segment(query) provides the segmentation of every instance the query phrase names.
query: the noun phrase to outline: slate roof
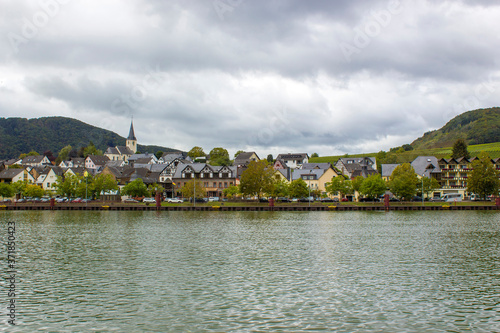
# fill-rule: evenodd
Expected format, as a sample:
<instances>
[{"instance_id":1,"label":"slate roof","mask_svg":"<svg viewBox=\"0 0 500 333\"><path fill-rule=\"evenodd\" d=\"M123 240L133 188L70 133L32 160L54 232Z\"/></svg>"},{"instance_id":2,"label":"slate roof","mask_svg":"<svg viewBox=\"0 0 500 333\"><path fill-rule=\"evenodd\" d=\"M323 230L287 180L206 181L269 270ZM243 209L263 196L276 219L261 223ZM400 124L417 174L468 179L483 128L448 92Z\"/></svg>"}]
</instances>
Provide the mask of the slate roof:
<instances>
[{"instance_id":1,"label":"slate roof","mask_svg":"<svg viewBox=\"0 0 500 333\"><path fill-rule=\"evenodd\" d=\"M256 152L242 152L235 158L234 163L236 165L241 165L245 164L250 163L250 159L255 153L255 155L259 161L260 159Z\"/></svg>"},{"instance_id":2,"label":"slate roof","mask_svg":"<svg viewBox=\"0 0 500 333\"><path fill-rule=\"evenodd\" d=\"M114 147L108 147L105 153L105 154L124 155L132 155L134 154L132 150L129 148L125 146L118 146Z\"/></svg>"},{"instance_id":3,"label":"slate roof","mask_svg":"<svg viewBox=\"0 0 500 333\"><path fill-rule=\"evenodd\" d=\"M292 171L292 181L295 180L302 178L302 176L307 176L314 175L316 176L315 179L319 179L325 172L325 169L295 169L293 173ZM305 180L306 182L307 184L307 180Z\"/></svg>"},{"instance_id":4,"label":"slate roof","mask_svg":"<svg viewBox=\"0 0 500 333\"><path fill-rule=\"evenodd\" d=\"M381 165L382 177L390 177L395 168L401 164L383 164Z\"/></svg>"},{"instance_id":5,"label":"slate roof","mask_svg":"<svg viewBox=\"0 0 500 333\"><path fill-rule=\"evenodd\" d=\"M131 122L131 124L128 137L127 136L127 140L133 140L137 141L136 137L135 136L133 125L133 122Z\"/></svg>"},{"instance_id":6,"label":"slate roof","mask_svg":"<svg viewBox=\"0 0 500 333\"><path fill-rule=\"evenodd\" d=\"M328 169L332 167L330 163L306 163L302 164L302 169Z\"/></svg>"},{"instance_id":7,"label":"slate roof","mask_svg":"<svg viewBox=\"0 0 500 333\"><path fill-rule=\"evenodd\" d=\"M43 155L38 155L36 156L26 156L26 157L22 159L21 164L33 164L33 163L37 164L41 163L45 156Z\"/></svg>"},{"instance_id":8,"label":"slate roof","mask_svg":"<svg viewBox=\"0 0 500 333\"><path fill-rule=\"evenodd\" d=\"M424 175L425 177L429 177L433 173L440 173L441 171L437 158L433 156L418 156L415 160L411 162L411 165L417 174L417 175L421 176Z\"/></svg>"},{"instance_id":9,"label":"slate roof","mask_svg":"<svg viewBox=\"0 0 500 333\"><path fill-rule=\"evenodd\" d=\"M17 168L13 169L6 169L0 172L0 179L11 179L17 176L21 173L25 171L25 169L20 168Z\"/></svg>"},{"instance_id":10,"label":"slate roof","mask_svg":"<svg viewBox=\"0 0 500 333\"><path fill-rule=\"evenodd\" d=\"M278 160L279 159L286 161L287 160L294 160L308 158L308 154L306 153L289 153L287 154L279 154L276 159Z\"/></svg>"},{"instance_id":11,"label":"slate roof","mask_svg":"<svg viewBox=\"0 0 500 333\"><path fill-rule=\"evenodd\" d=\"M104 155L103 156L97 155L90 155L86 158L90 158L96 166L102 166L106 164L109 160L109 157L108 157Z\"/></svg>"}]
</instances>

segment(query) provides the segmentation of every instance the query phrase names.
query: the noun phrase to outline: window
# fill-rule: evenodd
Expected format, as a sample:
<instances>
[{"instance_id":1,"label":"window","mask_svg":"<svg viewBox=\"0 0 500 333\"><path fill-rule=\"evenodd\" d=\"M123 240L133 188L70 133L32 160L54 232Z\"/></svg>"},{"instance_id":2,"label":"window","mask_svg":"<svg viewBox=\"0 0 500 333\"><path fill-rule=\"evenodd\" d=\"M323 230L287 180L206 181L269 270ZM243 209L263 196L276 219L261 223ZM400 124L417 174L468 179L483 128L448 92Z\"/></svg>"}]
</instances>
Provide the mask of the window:
<instances>
[{"instance_id":1,"label":"window","mask_svg":"<svg viewBox=\"0 0 500 333\"><path fill-rule=\"evenodd\" d=\"M215 182L213 182L213 187L217 187L217 183Z\"/></svg>"},{"instance_id":2,"label":"window","mask_svg":"<svg viewBox=\"0 0 500 333\"><path fill-rule=\"evenodd\" d=\"M228 183L226 182L224 182L224 188L227 188L228 187Z\"/></svg>"}]
</instances>

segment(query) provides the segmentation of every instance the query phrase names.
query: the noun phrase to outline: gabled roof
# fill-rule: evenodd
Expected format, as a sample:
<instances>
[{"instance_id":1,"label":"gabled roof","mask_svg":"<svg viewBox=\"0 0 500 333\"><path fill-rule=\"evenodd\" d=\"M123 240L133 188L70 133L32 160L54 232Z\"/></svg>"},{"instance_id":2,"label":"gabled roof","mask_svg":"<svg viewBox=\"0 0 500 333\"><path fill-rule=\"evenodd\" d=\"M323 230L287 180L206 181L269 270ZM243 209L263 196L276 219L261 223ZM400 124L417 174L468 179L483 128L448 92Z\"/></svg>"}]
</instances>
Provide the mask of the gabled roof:
<instances>
[{"instance_id":1,"label":"gabled roof","mask_svg":"<svg viewBox=\"0 0 500 333\"><path fill-rule=\"evenodd\" d=\"M296 169L292 174L292 181L298 179L303 177L301 176L308 176L312 175L315 176L315 179L319 179L326 171L326 169Z\"/></svg>"},{"instance_id":2,"label":"gabled roof","mask_svg":"<svg viewBox=\"0 0 500 333\"><path fill-rule=\"evenodd\" d=\"M122 155L132 155L134 154L132 150L129 148L125 146L118 146L114 147L108 147L105 153L105 154Z\"/></svg>"},{"instance_id":3,"label":"gabled roof","mask_svg":"<svg viewBox=\"0 0 500 333\"><path fill-rule=\"evenodd\" d=\"M418 156L415 160L411 162L411 165L415 171L416 174L420 176L430 177L431 172L432 173L437 173L441 172L441 170L439 166L439 162L436 157L432 156Z\"/></svg>"},{"instance_id":4,"label":"gabled roof","mask_svg":"<svg viewBox=\"0 0 500 333\"><path fill-rule=\"evenodd\" d=\"M276 159L278 160L279 159L286 161L287 160L292 160L309 158L308 154L306 153L289 153L287 154L279 154Z\"/></svg>"},{"instance_id":5,"label":"gabled roof","mask_svg":"<svg viewBox=\"0 0 500 333\"><path fill-rule=\"evenodd\" d=\"M236 165L249 163L251 161L250 158L254 155L256 156L257 160L260 160L256 152L242 152L235 158L234 163Z\"/></svg>"},{"instance_id":6,"label":"gabled roof","mask_svg":"<svg viewBox=\"0 0 500 333\"><path fill-rule=\"evenodd\" d=\"M327 169L332 168L332 165L329 163L305 163L303 164L302 165L302 169Z\"/></svg>"},{"instance_id":7,"label":"gabled roof","mask_svg":"<svg viewBox=\"0 0 500 333\"><path fill-rule=\"evenodd\" d=\"M12 169L6 169L0 172L0 179L11 179L17 176L21 173L25 171L26 170L22 168L18 168Z\"/></svg>"},{"instance_id":8,"label":"gabled roof","mask_svg":"<svg viewBox=\"0 0 500 333\"><path fill-rule=\"evenodd\" d=\"M22 159L21 164L31 164L35 163L38 164L42 162L42 160L46 157L43 155L39 155L35 156L26 156L26 157Z\"/></svg>"},{"instance_id":9,"label":"gabled roof","mask_svg":"<svg viewBox=\"0 0 500 333\"><path fill-rule=\"evenodd\" d=\"M390 177L395 168L401 164L383 164L381 165L382 177Z\"/></svg>"},{"instance_id":10,"label":"gabled roof","mask_svg":"<svg viewBox=\"0 0 500 333\"><path fill-rule=\"evenodd\" d=\"M108 157L104 155L103 156L97 155L90 155L86 157L91 160L97 166L102 166L106 164L109 160L109 157Z\"/></svg>"}]
</instances>

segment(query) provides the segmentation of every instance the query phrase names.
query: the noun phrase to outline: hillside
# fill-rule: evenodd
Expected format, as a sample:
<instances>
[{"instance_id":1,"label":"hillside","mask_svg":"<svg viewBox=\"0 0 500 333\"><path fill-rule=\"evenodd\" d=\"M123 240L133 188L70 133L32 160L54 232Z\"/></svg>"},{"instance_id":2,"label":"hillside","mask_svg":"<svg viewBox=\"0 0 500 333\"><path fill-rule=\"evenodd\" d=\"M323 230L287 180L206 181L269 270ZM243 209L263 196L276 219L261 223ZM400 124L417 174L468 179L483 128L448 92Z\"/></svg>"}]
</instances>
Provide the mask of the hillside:
<instances>
[{"instance_id":1,"label":"hillside","mask_svg":"<svg viewBox=\"0 0 500 333\"><path fill-rule=\"evenodd\" d=\"M41 154L45 151L50 150L56 155L64 146L69 145L76 149L83 146L87 146L91 140L96 147L104 152L108 146L125 145L125 138L111 131L90 125L75 119L63 117L43 117L30 119L22 118L0 118L0 159L13 158L17 157L23 153L27 153L32 150L36 151ZM165 151L175 151L174 149L158 146L147 146L138 144L138 151L155 153L160 150Z\"/></svg>"},{"instance_id":2,"label":"hillside","mask_svg":"<svg viewBox=\"0 0 500 333\"><path fill-rule=\"evenodd\" d=\"M452 119L444 126L440 129L425 133L421 138L419 138L410 144L415 149L442 148L447 147L451 147L457 139L462 138L466 140L469 145L486 144L496 142L500 142L500 107L469 111L459 115Z\"/></svg>"}]
</instances>

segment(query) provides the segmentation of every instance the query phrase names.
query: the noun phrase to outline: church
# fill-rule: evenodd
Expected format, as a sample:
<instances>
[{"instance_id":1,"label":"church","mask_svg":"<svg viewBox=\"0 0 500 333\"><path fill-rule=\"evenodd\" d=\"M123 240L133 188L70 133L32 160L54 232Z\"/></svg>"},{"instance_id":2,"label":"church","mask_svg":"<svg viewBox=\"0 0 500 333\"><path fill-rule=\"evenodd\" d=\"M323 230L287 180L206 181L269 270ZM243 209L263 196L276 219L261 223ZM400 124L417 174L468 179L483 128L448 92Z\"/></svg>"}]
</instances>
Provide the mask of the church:
<instances>
[{"instance_id":1,"label":"church","mask_svg":"<svg viewBox=\"0 0 500 333\"><path fill-rule=\"evenodd\" d=\"M137 152L137 140L134 132L133 123L131 120L131 124L128 137L127 137L125 146L108 147L104 155L108 157L112 161L124 161L127 163L130 157Z\"/></svg>"}]
</instances>

